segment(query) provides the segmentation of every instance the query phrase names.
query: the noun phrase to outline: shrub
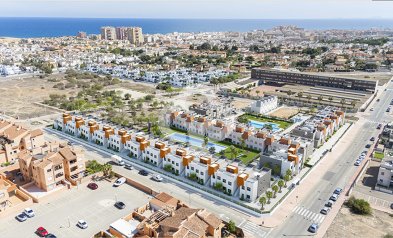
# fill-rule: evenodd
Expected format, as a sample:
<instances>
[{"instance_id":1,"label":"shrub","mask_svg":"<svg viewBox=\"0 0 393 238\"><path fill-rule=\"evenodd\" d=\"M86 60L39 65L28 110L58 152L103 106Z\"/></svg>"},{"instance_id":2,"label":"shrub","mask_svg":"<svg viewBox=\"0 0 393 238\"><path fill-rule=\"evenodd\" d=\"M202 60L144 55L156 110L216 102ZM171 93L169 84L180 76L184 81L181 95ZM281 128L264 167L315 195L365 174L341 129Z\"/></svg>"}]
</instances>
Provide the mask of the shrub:
<instances>
[{"instance_id":1,"label":"shrub","mask_svg":"<svg viewBox=\"0 0 393 238\"><path fill-rule=\"evenodd\" d=\"M371 208L369 203L363 199L356 199L355 197L351 196L346 203L346 207L347 205L351 210L354 213L362 215L370 215L372 212Z\"/></svg>"}]
</instances>

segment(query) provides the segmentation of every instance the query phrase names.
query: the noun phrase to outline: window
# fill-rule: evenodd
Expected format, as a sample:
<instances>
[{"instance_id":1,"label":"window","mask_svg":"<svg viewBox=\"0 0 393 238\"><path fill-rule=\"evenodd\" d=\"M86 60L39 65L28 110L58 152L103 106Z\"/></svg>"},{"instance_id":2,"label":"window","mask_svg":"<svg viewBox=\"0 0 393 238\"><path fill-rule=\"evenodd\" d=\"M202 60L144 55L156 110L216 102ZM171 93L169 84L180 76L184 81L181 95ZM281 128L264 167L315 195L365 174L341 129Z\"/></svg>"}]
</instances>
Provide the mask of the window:
<instances>
[{"instance_id":1,"label":"window","mask_svg":"<svg viewBox=\"0 0 393 238\"><path fill-rule=\"evenodd\" d=\"M384 172L381 172L381 175L384 175Z\"/></svg>"},{"instance_id":2,"label":"window","mask_svg":"<svg viewBox=\"0 0 393 238\"><path fill-rule=\"evenodd\" d=\"M219 176L216 177L218 178L216 179L221 180L221 177Z\"/></svg>"},{"instance_id":3,"label":"window","mask_svg":"<svg viewBox=\"0 0 393 238\"><path fill-rule=\"evenodd\" d=\"M226 183L226 179L223 179L223 183Z\"/></svg>"},{"instance_id":4,"label":"window","mask_svg":"<svg viewBox=\"0 0 393 238\"><path fill-rule=\"evenodd\" d=\"M232 182L228 181L228 185L232 185Z\"/></svg>"},{"instance_id":5,"label":"window","mask_svg":"<svg viewBox=\"0 0 393 238\"><path fill-rule=\"evenodd\" d=\"M51 172L51 169L48 169L47 172Z\"/></svg>"},{"instance_id":6,"label":"window","mask_svg":"<svg viewBox=\"0 0 393 238\"><path fill-rule=\"evenodd\" d=\"M247 191L251 191L251 188L249 187L247 187Z\"/></svg>"},{"instance_id":7,"label":"window","mask_svg":"<svg viewBox=\"0 0 393 238\"><path fill-rule=\"evenodd\" d=\"M199 173L202 175L204 175L204 172Z\"/></svg>"}]
</instances>

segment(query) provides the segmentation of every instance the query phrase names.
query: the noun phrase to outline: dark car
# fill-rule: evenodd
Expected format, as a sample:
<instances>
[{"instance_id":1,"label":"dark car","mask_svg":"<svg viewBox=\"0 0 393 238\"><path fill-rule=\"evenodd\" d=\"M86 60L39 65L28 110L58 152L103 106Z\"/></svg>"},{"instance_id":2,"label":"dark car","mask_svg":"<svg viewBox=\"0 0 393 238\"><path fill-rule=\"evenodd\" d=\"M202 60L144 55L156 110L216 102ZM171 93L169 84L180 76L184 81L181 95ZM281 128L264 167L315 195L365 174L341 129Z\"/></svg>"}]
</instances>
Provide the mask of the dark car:
<instances>
[{"instance_id":1,"label":"dark car","mask_svg":"<svg viewBox=\"0 0 393 238\"><path fill-rule=\"evenodd\" d=\"M375 137L371 137L370 140L371 141L375 141Z\"/></svg>"},{"instance_id":2,"label":"dark car","mask_svg":"<svg viewBox=\"0 0 393 238\"><path fill-rule=\"evenodd\" d=\"M37 227L36 234L41 237L45 237L49 234L47 230L45 228L41 227L39 227L38 229Z\"/></svg>"},{"instance_id":3,"label":"dark car","mask_svg":"<svg viewBox=\"0 0 393 238\"><path fill-rule=\"evenodd\" d=\"M338 194L337 195L341 194L342 190L342 188L336 188L334 192L334 194Z\"/></svg>"},{"instance_id":4,"label":"dark car","mask_svg":"<svg viewBox=\"0 0 393 238\"><path fill-rule=\"evenodd\" d=\"M95 183L89 183L87 187L91 189L92 190L96 190L98 187L99 186Z\"/></svg>"},{"instance_id":5,"label":"dark car","mask_svg":"<svg viewBox=\"0 0 393 238\"><path fill-rule=\"evenodd\" d=\"M48 238L58 238L53 234L49 234L45 237Z\"/></svg>"},{"instance_id":6,"label":"dark car","mask_svg":"<svg viewBox=\"0 0 393 238\"><path fill-rule=\"evenodd\" d=\"M371 144L368 144L364 147L369 148L371 147Z\"/></svg>"},{"instance_id":7,"label":"dark car","mask_svg":"<svg viewBox=\"0 0 393 238\"><path fill-rule=\"evenodd\" d=\"M139 171L139 174L145 176L147 176L149 174L148 171L142 169L142 170Z\"/></svg>"},{"instance_id":8,"label":"dark car","mask_svg":"<svg viewBox=\"0 0 393 238\"><path fill-rule=\"evenodd\" d=\"M377 127L377 129L381 129L382 125L383 124L379 124Z\"/></svg>"},{"instance_id":9,"label":"dark car","mask_svg":"<svg viewBox=\"0 0 393 238\"><path fill-rule=\"evenodd\" d=\"M126 206L123 202L119 201L115 203L114 206L119 209L124 209Z\"/></svg>"}]
</instances>

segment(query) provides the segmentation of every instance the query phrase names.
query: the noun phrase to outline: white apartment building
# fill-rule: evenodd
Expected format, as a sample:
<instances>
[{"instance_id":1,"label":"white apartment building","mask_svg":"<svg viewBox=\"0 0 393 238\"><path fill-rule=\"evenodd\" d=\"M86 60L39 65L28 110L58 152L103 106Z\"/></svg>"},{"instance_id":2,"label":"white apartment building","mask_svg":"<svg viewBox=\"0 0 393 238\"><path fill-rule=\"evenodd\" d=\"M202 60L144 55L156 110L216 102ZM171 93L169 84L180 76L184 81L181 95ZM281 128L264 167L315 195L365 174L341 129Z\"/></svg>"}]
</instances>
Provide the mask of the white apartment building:
<instances>
[{"instance_id":1,"label":"white apartment building","mask_svg":"<svg viewBox=\"0 0 393 238\"><path fill-rule=\"evenodd\" d=\"M126 142L125 147L129 152L130 150L130 156L134 158L136 158L142 161L143 160L142 153L150 144L150 141L146 140L148 139L141 135L135 135L137 136L132 136L132 138Z\"/></svg>"},{"instance_id":2,"label":"white apartment building","mask_svg":"<svg viewBox=\"0 0 393 238\"><path fill-rule=\"evenodd\" d=\"M208 170L209 166L211 163L212 159L207 157L201 156L200 155L199 159L200 160L196 159L192 161L186 166L185 171L185 176L189 178L193 176L191 175L194 174L196 178L197 182L204 185L209 183L210 177Z\"/></svg>"},{"instance_id":3,"label":"white apartment building","mask_svg":"<svg viewBox=\"0 0 393 238\"><path fill-rule=\"evenodd\" d=\"M388 188L392 186L393 186L393 160L391 159L385 159L381 162L378 174L377 185L379 185Z\"/></svg>"},{"instance_id":4,"label":"white apartment building","mask_svg":"<svg viewBox=\"0 0 393 238\"><path fill-rule=\"evenodd\" d=\"M195 158L191 155L187 155L187 151L185 149L177 148L174 154L172 153L169 154L164 158L163 163L163 168L166 169L167 167L171 169L171 172L177 175L183 175L185 167Z\"/></svg>"},{"instance_id":5,"label":"white apartment building","mask_svg":"<svg viewBox=\"0 0 393 238\"><path fill-rule=\"evenodd\" d=\"M213 188L218 186L217 185L218 183L222 184L222 188L224 192L231 195L231 196L235 194L238 188L237 180L238 174L238 169L237 165L230 165L228 164L224 161L220 161L210 165L216 170L212 176L211 177L210 184Z\"/></svg>"},{"instance_id":6,"label":"white apartment building","mask_svg":"<svg viewBox=\"0 0 393 238\"><path fill-rule=\"evenodd\" d=\"M261 114L265 114L269 112L270 112L278 107L278 100L277 96L268 96L254 102L250 105L250 110L252 113Z\"/></svg>"},{"instance_id":7,"label":"white apartment building","mask_svg":"<svg viewBox=\"0 0 393 238\"><path fill-rule=\"evenodd\" d=\"M170 152L171 150L164 142L160 142L158 141L154 143L154 147L152 146L147 147L143 152L142 150L142 156L144 161L154 165L155 166L159 168L163 168L163 161Z\"/></svg>"}]
</instances>

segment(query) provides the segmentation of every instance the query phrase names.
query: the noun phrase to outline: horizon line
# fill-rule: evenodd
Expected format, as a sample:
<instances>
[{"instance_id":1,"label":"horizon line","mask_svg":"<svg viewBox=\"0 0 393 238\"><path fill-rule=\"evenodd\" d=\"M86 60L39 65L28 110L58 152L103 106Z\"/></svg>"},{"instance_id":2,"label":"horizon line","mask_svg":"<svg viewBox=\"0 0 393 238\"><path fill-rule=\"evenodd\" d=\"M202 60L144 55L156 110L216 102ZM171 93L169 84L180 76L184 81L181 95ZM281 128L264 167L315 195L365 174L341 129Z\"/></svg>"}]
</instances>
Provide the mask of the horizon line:
<instances>
[{"instance_id":1,"label":"horizon line","mask_svg":"<svg viewBox=\"0 0 393 238\"><path fill-rule=\"evenodd\" d=\"M393 20L393 16L392 18L336 18L169 18L139 17L133 17L135 18L129 17L68 17L46 16L0 16L0 20L2 18L43 18L70 19L138 19L161 20Z\"/></svg>"}]
</instances>

